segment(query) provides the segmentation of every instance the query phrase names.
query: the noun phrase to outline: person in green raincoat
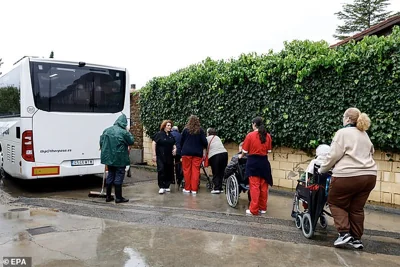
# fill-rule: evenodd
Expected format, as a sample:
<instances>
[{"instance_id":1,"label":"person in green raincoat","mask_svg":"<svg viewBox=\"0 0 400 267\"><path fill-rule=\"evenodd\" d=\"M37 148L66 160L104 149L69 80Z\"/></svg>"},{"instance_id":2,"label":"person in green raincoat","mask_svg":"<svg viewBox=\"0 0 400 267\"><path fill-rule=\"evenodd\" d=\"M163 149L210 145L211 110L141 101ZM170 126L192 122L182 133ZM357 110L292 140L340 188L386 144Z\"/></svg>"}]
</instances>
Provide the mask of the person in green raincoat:
<instances>
[{"instance_id":1,"label":"person in green raincoat","mask_svg":"<svg viewBox=\"0 0 400 267\"><path fill-rule=\"evenodd\" d=\"M106 203L114 200L111 194L113 183L115 188L115 203L121 203L130 201L122 196L122 185L125 175L125 169L130 163L128 147L134 144L134 139L127 127L127 117L123 114L115 121L114 125L104 130L100 138L101 159L101 163L107 165L108 169L108 175L106 181Z\"/></svg>"}]
</instances>

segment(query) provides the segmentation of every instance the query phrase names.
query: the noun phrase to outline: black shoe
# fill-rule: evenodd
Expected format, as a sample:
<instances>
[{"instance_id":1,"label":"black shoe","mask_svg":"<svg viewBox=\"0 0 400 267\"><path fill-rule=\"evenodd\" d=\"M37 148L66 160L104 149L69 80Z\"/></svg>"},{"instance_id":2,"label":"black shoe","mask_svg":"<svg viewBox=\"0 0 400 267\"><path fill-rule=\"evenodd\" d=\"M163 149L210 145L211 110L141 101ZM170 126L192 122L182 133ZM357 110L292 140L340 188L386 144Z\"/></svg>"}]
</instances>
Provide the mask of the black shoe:
<instances>
[{"instance_id":1,"label":"black shoe","mask_svg":"<svg viewBox=\"0 0 400 267\"><path fill-rule=\"evenodd\" d=\"M115 203L124 203L129 202L129 199L126 199L122 197L121 199L117 199L116 198Z\"/></svg>"},{"instance_id":2,"label":"black shoe","mask_svg":"<svg viewBox=\"0 0 400 267\"><path fill-rule=\"evenodd\" d=\"M122 196L122 185L115 185L115 194L116 198L115 199L115 203L124 203L129 201L130 200L123 197Z\"/></svg>"},{"instance_id":3,"label":"black shoe","mask_svg":"<svg viewBox=\"0 0 400 267\"><path fill-rule=\"evenodd\" d=\"M114 201L114 198L111 194L112 188L112 184L107 184L106 187L106 202L109 202Z\"/></svg>"}]
</instances>

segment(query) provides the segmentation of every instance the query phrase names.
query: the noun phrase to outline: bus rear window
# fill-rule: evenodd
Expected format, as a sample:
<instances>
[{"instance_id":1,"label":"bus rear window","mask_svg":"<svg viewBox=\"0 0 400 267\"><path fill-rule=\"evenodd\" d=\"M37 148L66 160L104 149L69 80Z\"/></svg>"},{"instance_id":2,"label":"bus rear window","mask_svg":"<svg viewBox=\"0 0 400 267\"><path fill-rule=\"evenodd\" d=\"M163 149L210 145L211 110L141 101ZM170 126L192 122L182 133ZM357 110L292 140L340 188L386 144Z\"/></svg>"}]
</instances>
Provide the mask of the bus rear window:
<instances>
[{"instance_id":1,"label":"bus rear window","mask_svg":"<svg viewBox=\"0 0 400 267\"><path fill-rule=\"evenodd\" d=\"M116 113L122 111L124 106L125 90L125 72L108 69L101 69L89 67L82 67L70 65L35 62L30 62L33 93L35 104L38 109L51 112L83 112L106 113Z\"/></svg>"},{"instance_id":2,"label":"bus rear window","mask_svg":"<svg viewBox=\"0 0 400 267\"><path fill-rule=\"evenodd\" d=\"M0 117L20 117L20 67L17 67L0 77Z\"/></svg>"}]
</instances>

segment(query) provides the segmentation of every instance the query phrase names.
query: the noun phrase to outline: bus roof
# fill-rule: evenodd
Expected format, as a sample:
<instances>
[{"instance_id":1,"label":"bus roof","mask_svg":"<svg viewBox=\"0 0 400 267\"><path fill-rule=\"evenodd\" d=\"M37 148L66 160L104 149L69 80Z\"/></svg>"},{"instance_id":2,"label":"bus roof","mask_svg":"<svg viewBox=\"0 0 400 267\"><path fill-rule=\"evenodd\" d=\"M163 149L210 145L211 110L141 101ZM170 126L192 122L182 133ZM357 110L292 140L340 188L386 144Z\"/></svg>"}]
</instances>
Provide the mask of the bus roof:
<instances>
[{"instance_id":1,"label":"bus roof","mask_svg":"<svg viewBox=\"0 0 400 267\"><path fill-rule=\"evenodd\" d=\"M85 62L67 61L49 58L42 58L31 56L25 56L21 58L21 59L14 63L14 65L15 65L25 60L28 60L34 62L53 63L61 64L78 65L78 66L82 64L85 66L91 67L102 68L112 69L122 71L126 71L126 69L127 68L104 65L89 63Z\"/></svg>"}]
</instances>

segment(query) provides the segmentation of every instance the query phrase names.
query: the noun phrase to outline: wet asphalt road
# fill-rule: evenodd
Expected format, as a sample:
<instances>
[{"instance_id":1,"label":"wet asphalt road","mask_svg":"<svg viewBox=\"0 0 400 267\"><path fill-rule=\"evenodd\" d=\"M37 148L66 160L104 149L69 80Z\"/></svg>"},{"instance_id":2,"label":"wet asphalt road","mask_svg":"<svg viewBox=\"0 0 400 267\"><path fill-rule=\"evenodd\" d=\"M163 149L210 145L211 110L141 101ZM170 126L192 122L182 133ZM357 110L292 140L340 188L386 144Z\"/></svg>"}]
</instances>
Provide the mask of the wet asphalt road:
<instances>
[{"instance_id":1,"label":"wet asphalt road","mask_svg":"<svg viewBox=\"0 0 400 267\"><path fill-rule=\"evenodd\" d=\"M73 200L68 201L48 199L20 198L19 202L29 205L39 207L53 208L71 214L109 219L126 222L158 226L168 226L231 234L290 242L332 247L332 241L336 236L336 232L331 226L326 230L319 228L313 239L307 239L295 228L292 220L286 220L264 217L254 217L242 215L227 215L222 213L176 209L167 207L163 208L157 207L140 206L128 204L111 206L108 204L91 201ZM371 230L366 230L364 238L365 251L376 253L392 255L400 255L400 233ZM382 237L386 239L392 239L393 242L382 241L376 240Z\"/></svg>"},{"instance_id":2,"label":"wet asphalt road","mask_svg":"<svg viewBox=\"0 0 400 267\"><path fill-rule=\"evenodd\" d=\"M97 188L101 182L101 178L82 179L82 177L75 178L32 181L7 180L3 189L14 197L18 197L14 202L36 207L43 207L55 209L72 214L115 220L125 222L159 226L165 226L198 230L277 240L286 242L308 244L331 247L333 241L337 235L335 230L331 225L325 230L319 227L313 239L306 239L299 230L295 228L293 220L278 219L266 216L256 217L241 215L235 215L212 211L201 211L172 207L161 207L141 205L131 202L121 205L117 205L106 203L97 199L47 198L45 193L59 191L68 191ZM364 237L365 252L391 255L400 255L400 233L372 230L366 230ZM145 182L153 182L156 178L156 173L144 169L132 168L132 178L126 178L124 185L128 186Z\"/></svg>"},{"instance_id":3,"label":"wet asphalt road","mask_svg":"<svg viewBox=\"0 0 400 267\"><path fill-rule=\"evenodd\" d=\"M50 193L70 191L87 190L96 189L96 192L102 184L102 176L98 175L98 176L92 175L94 176L79 176L59 178L48 178L33 180L27 180L13 179L13 178L5 180L2 189L13 197L19 197L23 196L28 197L39 197L46 196L46 193ZM130 186L138 183L152 181L156 180L156 173L145 168L131 168L132 177L125 177L123 186Z\"/></svg>"}]
</instances>

